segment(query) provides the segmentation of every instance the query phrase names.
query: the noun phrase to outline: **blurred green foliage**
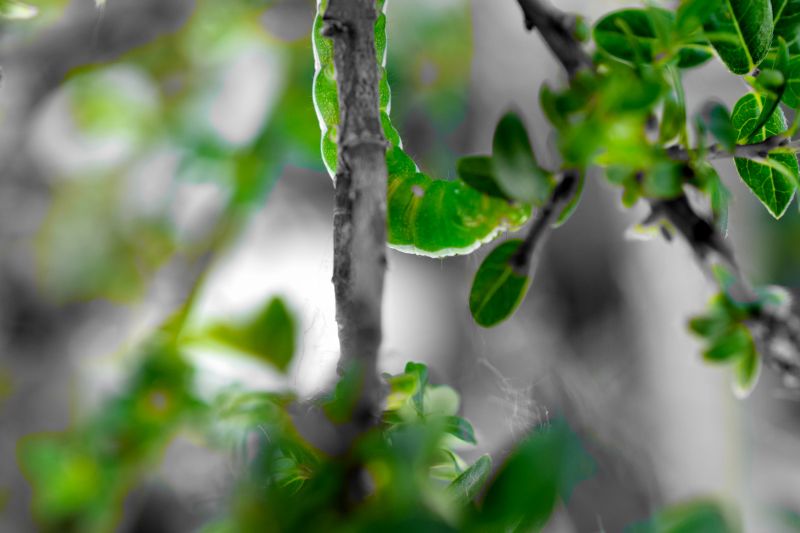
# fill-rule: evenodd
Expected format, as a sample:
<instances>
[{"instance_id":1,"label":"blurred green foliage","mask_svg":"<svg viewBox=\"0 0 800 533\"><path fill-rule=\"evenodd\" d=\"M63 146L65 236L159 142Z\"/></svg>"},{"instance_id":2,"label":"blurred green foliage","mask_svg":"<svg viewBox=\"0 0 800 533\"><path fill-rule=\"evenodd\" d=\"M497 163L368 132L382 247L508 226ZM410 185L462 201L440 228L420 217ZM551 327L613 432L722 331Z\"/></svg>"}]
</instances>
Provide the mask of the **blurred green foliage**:
<instances>
[{"instance_id":1,"label":"blurred green foliage","mask_svg":"<svg viewBox=\"0 0 800 533\"><path fill-rule=\"evenodd\" d=\"M708 343L703 355L706 361L716 364L730 364L734 371L734 390L741 398L749 395L756 383L762 363L756 348L749 326L753 319L763 314L766 308L785 313L791 299L784 289L777 287L760 288L756 291L757 299L750 301L743 301L737 298L736 291L739 290L732 274L723 268L717 268L715 274L724 290L711 299L706 314L692 319L688 325L693 332Z\"/></svg>"}]
</instances>

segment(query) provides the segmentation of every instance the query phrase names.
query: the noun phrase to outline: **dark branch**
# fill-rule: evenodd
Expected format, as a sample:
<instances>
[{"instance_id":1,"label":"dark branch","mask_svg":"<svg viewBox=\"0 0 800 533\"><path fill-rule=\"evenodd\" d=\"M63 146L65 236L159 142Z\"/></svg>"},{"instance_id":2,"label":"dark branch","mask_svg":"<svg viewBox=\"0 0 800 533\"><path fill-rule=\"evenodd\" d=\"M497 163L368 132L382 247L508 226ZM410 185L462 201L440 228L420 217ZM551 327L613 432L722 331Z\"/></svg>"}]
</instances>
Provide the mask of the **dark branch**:
<instances>
[{"instance_id":1,"label":"dark branch","mask_svg":"<svg viewBox=\"0 0 800 533\"><path fill-rule=\"evenodd\" d=\"M737 265L734 255L715 226L696 213L691 206L685 195L666 201L650 201L655 215L661 215L674 225L693 251L697 262L704 271L711 272L713 265L721 262L736 278L734 286L728 289L738 300L753 301L756 297L754 290ZM786 384L800 385L800 318L787 309L765 309L748 324L766 364L781 373ZM543 0L517 0L524 12L528 29L536 27L570 76L583 67L593 68L590 60L572 31L574 24L568 16L544 4ZM783 136L775 136L759 143L737 146L732 154L716 144L709 148L706 157L713 159L733 156L738 157L761 158L766 157L770 150L778 148L800 149L798 143ZM677 160L688 160L692 152L677 146L667 148L669 154Z\"/></svg>"},{"instance_id":2,"label":"dark branch","mask_svg":"<svg viewBox=\"0 0 800 533\"><path fill-rule=\"evenodd\" d=\"M387 171L385 159L386 142L383 135L379 110L379 83L374 31L377 14L374 0L331 0L323 17L326 25L323 32L333 40L340 113L338 168L335 183L334 239L334 282L341 353L339 364L340 373L355 365L363 377L362 396L352 420L358 433L374 424L378 420L381 388L377 370L377 362L381 339L381 309L386 258L386 197Z\"/></svg>"},{"instance_id":3,"label":"dark branch","mask_svg":"<svg viewBox=\"0 0 800 533\"><path fill-rule=\"evenodd\" d=\"M545 42L564 67L570 77L583 68L591 69L593 66L590 58L577 41L574 34L576 18L567 14L554 9L540 0L517 0L525 16L525 22L527 30L538 29Z\"/></svg>"},{"instance_id":4,"label":"dark branch","mask_svg":"<svg viewBox=\"0 0 800 533\"><path fill-rule=\"evenodd\" d=\"M514 270L521 275L528 275L531 270L535 268L542 248L559 216L577 191L580 175L578 171L571 170L565 172L561 180L554 189L547 203L537 211L525 239L511 260Z\"/></svg>"},{"instance_id":5,"label":"dark branch","mask_svg":"<svg viewBox=\"0 0 800 533\"><path fill-rule=\"evenodd\" d=\"M709 160L720 159L727 159L733 157L737 157L755 159L766 158L770 151L780 148L797 152L800 151L800 141L794 141L782 135L777 135L768 138L763 141L751 144L735 146L732 152L717 144L713 144L706 148L704 152L697 150L689 150L679 145L670 146L666 149L669 156L673 159L679 161L688 161L692 156L701 155Z\"/></svg>"},{"instance_id":6,"label":"dark branch","mask_svg":"<svg viewBox=\"0 0 800 533\"><path fill-rule=\"evenodd\" d=\"M338 166L335 183L334 236L334 263L333 278L340 346L339 372L357 372L361 379L361 391L349 424L340 428L342 445L351 455L349 460L347 490L343 497L343 508L348 509L364 499L370 490L366 472L351 450L353 441L379 421L382 389L377 369L377 363L382 335L382 300L386 258L386 202L387 170L385 158L386 145L380 120L379 103L379 82L374 29L378 14L374 0L330 0L323 17L325 23L324 34L333 40L340 115L338 146Z\"/></svg>"}]
</instances>

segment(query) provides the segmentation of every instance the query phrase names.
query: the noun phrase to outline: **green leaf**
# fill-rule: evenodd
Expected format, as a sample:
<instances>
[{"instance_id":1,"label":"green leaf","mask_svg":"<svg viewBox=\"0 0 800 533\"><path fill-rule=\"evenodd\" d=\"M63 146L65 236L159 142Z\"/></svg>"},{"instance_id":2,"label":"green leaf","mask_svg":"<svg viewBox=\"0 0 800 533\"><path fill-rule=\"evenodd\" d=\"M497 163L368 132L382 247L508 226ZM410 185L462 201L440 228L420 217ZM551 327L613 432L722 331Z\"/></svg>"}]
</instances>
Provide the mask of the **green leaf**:
<instances>
[{"instance_id":1,"label":"green leaf","mask_svg":"<svg viewBox=\"0 0 800 533\"><path fill-rule=\"evenodd\" d=\"M460 404L460 396L456 390L446 385L428 385L424 393L424 409L422 413L425 417L438 416L444 416L447 421L448 417L453 416L458 412ZM459 421L452 421L453 425L451 429L458 432L462 429L459 425ZM471 432L471 427L464 430Z\"/></svg>"},{"instance_id":2,"label":"green leaf","mask_svg":"<svg viewBox=\"0 0 800 533\"><path fill-rule=\"evenodd\" d=\"M723 235L727 235L729 214L729 206L732 196L732 194L722 181L715 169L711 164L707 163L701 167L706 179L706 185L705 190L710 197L712 211L715 223L721 231Z\"/></svg>"},{"instance_id":3,"label":"green leaf","mask_svg":"<svg viewBox=\"0 0 800 533\"><path fill-rule=\"evenodd\" d=\"M786 76L786 88L783 97L783 102L788 106L794 109L800 108L800 56L795 56L790 59L787 67Z\"/></svg>"},{"instance_id":4,"label":"green leaf","mask_svg":"<svg viewBox=\"0 0 800 533\"><path fill-rule=\"evenodd\" d=\"M725 64L733 73L741 75L752 72L766 56L772 43L773 31L773 15L770 0L723 0L718 8L711 13L704 26L710 41Z\"/></svg>"},{"instance_id":5,"label":"green leaf","mask_svg":"<svg viewBox=\"0 0 800 533\"><path fill-rule=\"evenodd\" d=\"M737 397L742 399L747 397L753 390L757 382L761 367L761 361L751 337L749 348L737 362L734 366L734 382L733 386L734 392Z\"/></svg>"},{"instance_id":6,"label":"green leaf","mask_svg":"<svg viewBox=\"0 0 800 533\"><path fill-rule=\"evenodd\" d=\"M478 444L474 434L474 430L470 422L463 418L456 416L447 416L445 419L445 432L454 436L465 442L472 444Z\"/></svg>"},{"instance_id":7,"label":"green leaf","mask_svg":"<svg viewBox=\"0 0 800 533\"><path fill-rule=\"evenodd\" d=\"M634 63L638 60L649 63L653 62L654 51L659 45L653 21L649 12L642 9L624 9L607 14L596 23L594 30L594 40L599 48L615 58Z\"/></svg>"},{"instance_id":8,"label":"green leaf","mask_svg":"<svg viewBox=\"0 0 800 533\"><path fill-rule=\"evenodd\" d=\"M526 293L531 281L526 272L518 272L512 263L512 259L518 251L523 241L519 240L508 240L497 247L486 257L476 273L473 282L469 298L470 310L476 322L483 327L491 327L501 322L510 316L520 304Z\"/></svg>"},{"instance_id":9,"label":"green leaf","mask_svg":"<svg viewBox=\"0 0 800 533\"><path fill-rule=\"evenodd\" d=\"M507 200L511 200L499 187L495 178L491 158L487 156L470 156L459 159L457 166L457 171L459 178L472 188L482 193L492 197Z\"/></svg>"},{"instance_id":10,"label":"green leaf","mask_svg":"<svg viewBox=\"0 0 800 533\"><path fill-rule=\"evenodd\" d=\"M0 0L0 18L11 19L29 19L35 17L38 13L38 9L35 7L16 0Z\"/></svg>"},{"instance_id":11,"label":"green leaf","mask_svg":"<svg viewBox=\"0 0 800 533\"><path fill-rule=\"evenodd\" d=\"M491 457L487 454L481 456L481 457L449 484L448 490L455 495L458 502L465 503L472 501L477 495L488 479L491 472L492 464Z\"/></svg>"},{"instance_id":12,"label":"green leaf","mask_svg":"<svg viewBox=\"0 0 800 533\"><path fill-rule=\"evenodd\" d=\"M554 184L552 176L539 166L532 151L529 138L522 120L515 113L508 113L500 120L495 131L493 143L493 169L498 186L511 198L521 202L540 206L545 204L548 200Z\"/></svg>"},{"instance_id":13,"label":"green leaf","mask_svg":"<svg viewBox=\"0 0 800 533\"><path fill-rule=\"evenodd\" d=\"M208 338L237 350L248 354L270 363L278 369L285 372L291 361L295 350L296 328L295 320L282 299L276 297L271 299L263 309L248 320L241 324L231 323L223 323L212 326L208 332Z\"/></svg>"},{"instance_id":14,"label":"green leaf","mask_svg":"<svg viewBox=\"0 0 800 533\"><path fill-rule=\"evenodd\" d=\"M559 227L566 223L569 220L576 210L579 204L585 187L586 179L586 172L581 172L578 178L577 186L573 196L563 209L559 217L554 225L555 228Z\"/></svg>"},{"instance_id":15,"label":"green leaf","mask_svg":"<svg viewBox=\"0 0 800 533\"><path fill-rule=\"evenodd\" d=\"M517 230L530 216L530 206L515 204L483 194L461 181L434 180L424 174L403 175L390 173L387 197L388 241L392 247L404 252L436 257L470 253L505 230Z\"/></svg>"},{"instance_id":16,"label":"green leaf","mask_svg":"<svg viewBox=\"0 0 800 533\"><path fill-rule=\"evenodd\" d=\"M766 158L772 162L784 165L791 176L775 168L756 160L741 158L734 159L739 174L748 186L775 218L781 218L791 202L796 190L796 183L800 176L797 159L793 153L772 152ZM740 99L733 110L732 121L738 132L738 140L740 144L751 135L752 128L756 125L762 112L763 104L761 97L753 92ZM787 126L783 113L778 107L766 124L752 135L750 143L760 142L769 137L783 133ZM789 178L794 175L795 181Z\"/></svg>"},{"instance_id":17,"label":"green leaf","mask_svg":"<svg viewBox=\"0 0 800 533\"><path fill-rule=\"evenodd\" d=\"M697 500L673 506L661 511L647 522L635 525L626 530L626 533L732 533L739 530L730 521L725 510L716 502L708 500Z\"/></svg>"},{"instance_id":18,"label":"green leaf","mask_svg":"<svg viewBox=\"0 0 800 533\"><path fill-rule=\"evenodd\" d=\"M336 384L333 391L326 396L322 401L322 406L328 417L335 423L344 423L350 419L361 393L363 381L363 373L362 368L359 364L355 363L345 369L344 373Z\"/></svg>"},{"instance_id":19,"label":"green leaf","mask_svg":"<svg viewBox=\"0 0 800 533\"><path fill-rule=\"evenodd\" d=\"M738 137L738 132L733 125L730 114L725 106L720 104L712 104L704 113L708 129L714 137L722 146L727 151L732 152L735 148Z\"/></svg>"},{"instance_id":20,"label":"green leaf","mask_svg":"<svg viewBox=\"0 0 800 533\"><path fill-rule=\"evenodd\" d=\"M652 198L674 198L682 194L683 178L683 165L673 161L657 161L648 170L644 176L642 187L644 194Z\"/></svg>"},{"instance_id":21,"label":"green leaf","mask_svg":"<svg viewBox=\"0 0 800 533\"><path fill-rule=\"evenodd\" d=\"M680 101L678 97L675 93L670 93L665 96L662 114L662 117L659 134L659 140L665 144L678 136L686 125L686 112L685 107Z\"/></svg>"},{"instance_id":22,"label":"green leaf","mask_svg":"<svg viewBox=\"0 0 800 533\"><path fill-rule=\"evenodd\" d=\"M403 151L401 139L389 116L391 93L385 72L386 16L381 12L375 27L376 55L380 76L379 101L384 134L390 144L386 156L388 175L387 212L387 237L390 246L402 252L434 257L440 257L470 253L495 238L504 231L518 229L530 217L530 207L516 204L479 192L460 180L453 181L434 179L421 172L413 160ZM337 140L340 118L331 40L323 35L322 11L318 10L314 23L312 37L315 54L316 70L313 85L313 102L321 127L321 149L323 161L331 177L335 176L337 161ZM434 107L439 108L448 104L447 100ZM325 9L323 1L318 7Z\"/></svg>"},{"instance_id":23,"label":"green leaf","mask_svg":"<svg viewBox=\"0 0 800 533\"><path fill-rule=\"evenodd\" d=\"M676 26L679 32L690 34L703 25L714 11L718 9L719 5L723 0L681 0L676 17Z\"/></svg>"},{"instance_id":24,"label":"green leaf","mask_svg":"<svg viewBox=\"0 0 800 533\"><path fill-rule=\"evenodd\" d=\"M416 380L416 387L412 396L413 403L418 413L423 415L425 412L425 408L424 401L426 389L429 383L428 370L427 366L423 364L411 362L407 362L404 373L415 376Z\"/></svg>"},{"instance_id":25,"label":"green leaf","mask_svg":"<svg viewBox=\"0 0 800 533\"><path fill-rule=\"evenodd\" d=\"M647 9L625 9L613 12L605 16L594 27L594 39L599 48L613 57L628 62L636 63L640 62L652 63L667 55L677 55L679 68L691 68L708 60L712 55L710 48L703 41L676 44L669 33L674 23L674 15L669 11L659 8L652 7ZM659 32L659 26L665 30Z\"/></svg>"},{"instance_id":26,"label":"green leaf","mask_svg":"<svg viewBox=\"0 0 800 533\"><path fill-rule=\"evenodd\" d=\"M568 500L574 487L592 474L594 467L592 460L565 421L559 419L539 427L527 438L520 443L502 467L486 493L479 519L483 531L529 531L544 526L560 499Z\"/></svg>"},{"instance_id":27,"label":"green leaf","mask_svg":"<svg viewBox=\"0 0 800 533\"><path fill-rule=\"evenodd\" d=\"M726 330L730 328L731 323L729 318L722 314L711 314L711 315L696 317L691 319L689 323L689 329L700 337L712 339L716 338L723 334Z\"/></svg>"},{"instance_id":28,"label":"green leaf","mask_svg":"<svg viewBox=\"0 0 800 533\"><path fill-rule=\"evenodd\" d=\"M762 92L766 93L778 91L785 83L784 75L780 71L772 69L765 69L761 71L756 79L756 87Z\"/></svg>"},{"instance_id":29,"label":"green leaf","mask_svg":"<svg viewBox=\"0 0 800 533\"><path fill-rule=\"evenodd\" d=\"M739 325L723 333L719 334L713 341L711 345L703 354L704 359L709 362L720 363L724 363L738 358L743 357L752 344L752 338L746 327ZM693 326L698 327L697 322Z\"/></svg>"},{"instance_id":30,"label":"green leaf","mask_svg":"<svg viewBox=\"0 0 800 533\"><path fill-rule=\"evenodd\" d=\"M797 39L800 28L800 0L771 0L773 14L774 30L774 34L775 38L780 37L784 38L787 42L791 42Z\"/></svg>"}]
</instances>

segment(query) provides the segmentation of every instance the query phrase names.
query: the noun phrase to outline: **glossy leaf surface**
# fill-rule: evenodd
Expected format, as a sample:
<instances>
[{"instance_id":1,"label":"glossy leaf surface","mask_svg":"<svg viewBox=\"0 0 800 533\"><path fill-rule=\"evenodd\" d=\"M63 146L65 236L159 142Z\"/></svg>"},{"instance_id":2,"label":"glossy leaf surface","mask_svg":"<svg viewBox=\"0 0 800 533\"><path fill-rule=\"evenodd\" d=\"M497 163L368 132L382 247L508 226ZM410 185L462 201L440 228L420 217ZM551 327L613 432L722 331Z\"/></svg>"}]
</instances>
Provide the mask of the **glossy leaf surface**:
<instances>
[{"instance_id":1,"label":"glossy leaf surface","mask_svg":"<svg viewBox=\"0 0 800 533\"><path fill-rule=\"evenodd\" d=\"M783 172L755 159L735 158L736 167L744 182L775 218L780 218L785 212L795 194L796 180L800 173L796 156L792 153L777 152L773 151L767 159L784 167L788 173L795 177L794 181ZM751 134L761 114L763 106L761 98L753 92L743 97L736 105L732 114L732 122L738 133L738 139L740 143L752 135L750 143L756 143L764 140L768 137L783 133L787 126L782 110L777 109L761 130Z\"/></svg>"},{"instance_id":2,"label":"glossy leaf surface","mask_svg":"<svg viewBox=\"0 0 800 533\"><path fill-rule=\"evenodd\" d=\"M475 321L483 327L491 327L501 322L510 316L518 307L528 290L531 280L526 272L519 272L511 262L523 241L520 240L510 240L501 244L486 257L475 275L469 299L470 310Z\"/></svg>"}]
</instances>

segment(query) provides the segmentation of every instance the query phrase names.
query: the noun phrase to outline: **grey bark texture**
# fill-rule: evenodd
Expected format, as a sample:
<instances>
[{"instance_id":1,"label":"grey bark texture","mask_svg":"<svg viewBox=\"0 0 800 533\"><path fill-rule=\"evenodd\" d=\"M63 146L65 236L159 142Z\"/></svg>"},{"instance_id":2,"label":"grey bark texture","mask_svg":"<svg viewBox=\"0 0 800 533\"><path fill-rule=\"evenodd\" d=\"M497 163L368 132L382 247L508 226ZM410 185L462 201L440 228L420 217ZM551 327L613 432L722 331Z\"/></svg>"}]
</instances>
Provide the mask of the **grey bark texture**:
<instances>
[{"instance_id":1,"label":"grey bark texture","mask_svg":"<svg viewBox=\"0 0 800 533\"><path fill-rule=\"evenodd\" d=\"M333 40L335 66L340 112L338 168L335 180L334 237L334 266L333 279L341 354L339 364L340 373L348 371L355 365L362 376L362 393L352 420L357 429L364 429L374 424L379 412L381 387L377 371L377 361L381 340L382 300L386 259L386 203L387 171L385 157L387 144L383 134L379 108L379 76L376 58L375 23L378 15L374 0L330 0L324 15L324 34Z\"/></svg>"}]
</instances>

